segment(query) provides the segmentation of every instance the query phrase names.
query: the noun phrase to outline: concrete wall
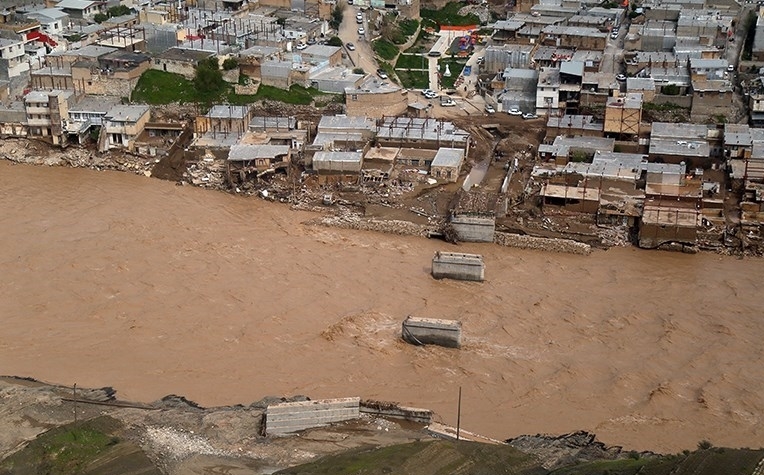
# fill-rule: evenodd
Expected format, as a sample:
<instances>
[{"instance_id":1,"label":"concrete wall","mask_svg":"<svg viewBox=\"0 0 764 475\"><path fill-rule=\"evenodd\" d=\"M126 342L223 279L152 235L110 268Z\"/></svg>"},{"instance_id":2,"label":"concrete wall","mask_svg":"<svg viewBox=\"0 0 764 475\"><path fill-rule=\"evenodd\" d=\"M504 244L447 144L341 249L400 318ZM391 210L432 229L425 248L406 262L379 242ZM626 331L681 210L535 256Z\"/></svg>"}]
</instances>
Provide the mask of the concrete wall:
<instances>
[{"instance_id":1,"label":"concrete wall","mask_svg":"<svg viewBox=\"0 0 764 475\"><path fill-rule=\"evenodd\" d=\"M432 261L432 276L437 279L446 278L459 280L480 281L484 281L484 271L485 267L481 255L444 252L437 252Z\"/></svg>"},{"instance_id":2,"label":"concrete wall","mask_svg":"<svg viewBox=\"0 0 764 475\"><path fill-rule=\"evenodd\" d=\"M365 400L361 402L360 411L362 413L375 415L390 418L400 419L427 424L431 423L433 414L431 410L427 409L401 406L396 403L389 403Z\"/></svg>"},{"instance_id":3,"label":"concrete wall","mask_svg":"<svg viewBox=\"0 0 764 475\"><path fill-rule=\"evenodd\" d=\"M451 217L451 225L456 233L458 240L465 242L493 242L495 230L495 218L483 217L457 216Z\"/></svg>"},{"instance_id":4,"label":"concrete wall","mask_svg":"<svg viewBox=\"0 0 764 475\"><path fill-rule=\"evenodd\" d=\"M408 317L402 324L402 336L403 340L414 345L431 344L453 348L460 348L461 344L461 322L457 321Z\"/></svg>"},{"instance_id":5,"label":"concrete wall","mask_svg":"<svg viewBox=\"0 0 764 475\"><path fill-rule=\"evenodd\" d=\"M331 423L360 418L360 398L346 398L284 403L268 406L266 410L266 435L283 435L310 428L326 425Z\"/></svg>"}]
</instances>

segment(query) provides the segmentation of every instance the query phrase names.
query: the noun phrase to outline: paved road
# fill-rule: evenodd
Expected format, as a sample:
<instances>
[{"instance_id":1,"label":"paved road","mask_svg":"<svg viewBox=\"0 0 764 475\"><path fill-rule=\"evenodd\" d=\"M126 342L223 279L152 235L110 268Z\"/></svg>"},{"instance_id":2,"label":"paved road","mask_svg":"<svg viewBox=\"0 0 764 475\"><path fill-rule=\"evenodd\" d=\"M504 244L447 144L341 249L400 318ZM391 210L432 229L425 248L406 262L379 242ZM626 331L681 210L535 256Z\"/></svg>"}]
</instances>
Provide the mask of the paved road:
<instances>
[{"instance_id":1,"label":"paved road","mask_svg":"<svg viewBox=\"0 0 764 475\"><path fill-rule=\"evenodd\" d=\"M347 5L344 0L340 0L345 6L343 18L338 34L344 44L352 43L357 47L355 51L344 50L353 61L356 67L360 67L367 73L374 75L378 67L374 54L368 41L369 36L368 19L366 13L362 12L364 15L364 21L363 25L366 31L364 36L358 35L357 30L360 25L356 23L356 15L360 10L358 7Z\"/></svg>"}]
</instances>

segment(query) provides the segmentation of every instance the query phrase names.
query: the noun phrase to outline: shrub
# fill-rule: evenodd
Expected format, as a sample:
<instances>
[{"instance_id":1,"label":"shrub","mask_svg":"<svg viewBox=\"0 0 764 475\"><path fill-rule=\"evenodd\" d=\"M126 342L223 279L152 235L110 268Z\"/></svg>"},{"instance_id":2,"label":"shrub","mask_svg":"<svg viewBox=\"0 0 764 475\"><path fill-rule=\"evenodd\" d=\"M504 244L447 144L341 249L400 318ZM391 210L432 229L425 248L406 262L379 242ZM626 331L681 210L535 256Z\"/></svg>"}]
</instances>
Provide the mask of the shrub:
<instances>
[{"instance_id":1,"label":"shrub","mask_svg":"<svg viewBox=\"0 0 764 475\"><path fill-rule=\"evenodd\" d=\"M337 36L333 36L327 41L327 45L332 46L338 47L342 47L343 43L342 39Z\"/></svg>"},{"instance_id":2,"label":"shrub","mask_svg":"<svg viewBox=\"0 0 764 475\"><path fill-rule=\"evenodd\" d=\"M229 71L235 69L239 66L239 62L237 58L233 57L228 57L230 58L225 59L222 66L224 70Z\"/></svg>"}]
</instances>

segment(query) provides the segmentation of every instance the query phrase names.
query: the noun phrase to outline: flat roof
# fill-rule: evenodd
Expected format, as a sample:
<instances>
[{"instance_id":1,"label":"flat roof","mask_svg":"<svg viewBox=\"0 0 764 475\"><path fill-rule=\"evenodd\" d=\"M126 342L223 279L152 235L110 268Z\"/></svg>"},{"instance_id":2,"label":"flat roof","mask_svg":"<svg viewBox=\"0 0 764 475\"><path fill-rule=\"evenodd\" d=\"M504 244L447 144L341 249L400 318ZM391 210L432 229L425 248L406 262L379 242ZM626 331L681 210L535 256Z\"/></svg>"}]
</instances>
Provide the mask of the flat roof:
<instances>
[{"instance_id":1,"label":"flat roof","mask_svg":"<svg viewBox=\"0 0 764 475\"><path fill-rule=\"evenodd\" d=\"M464 149L448 148L441 147L438 150L431 164L432 167L459 167L464 159Z\"/></svg>"},{"instance_id":2,"label":"flat roof","mask_svg":"<svg viewBox=\"0 0 764 475\"><path fill-rule=\"evenodd\" d=\"M66 9L83 10L97 4L97 2L89 0L61 0L56 6L57 8Z\"/></svg>"},{"instance_id":3,"label":"flat roof","mask_svg":"<svg viewBox=\"0 0 764 475\"><path fill-rule=\"evenodd\" d=\"M145 114L150 111L149 105L116 105L109 110L106 115L110 120L129 122L136 122Z\"/></svg>"},{"instance_id":4,"label":"flat roof","mask_svg":"<svg viewBox=\"0 0 764 475\"><path fill-rule=\"evenodd\" d=\"M280 129L291 130L296 128L296 118L292 116L256 116L251 119L249 126L250 130L267 129Z\"/></svg>"},{"instance_id":5,"label":"flat roof","mask_svg":"<svg viewBox=\"0 0 764 475\"><path fill-rule=\"evenodd\" d=\"M205 51L189 49L177 47L173 47L156 56L157 59L161 59L177 61L191 61L196 62L210 57L214 55L214 53L210 51Z\"/></svg>"},{"instance_id":6,"label":"flat roof","mask_svg":"<svg viewBox=\"0 0 764 475\"><path fill-rule=\"evenodd\" d=\"M652 155L670 155L703 158L708 158L710 155L710 145L704 140L693 139L679 140L672 138L650 138L649 153Z\"/></svg>"},{"instance_id":7,"label":"flat roof","mask_svg":"<svg viewBox=\"0 0 764 475\"><path fill-rule=\"evenodd\" d=\"M644 207L642 217L642 222L646 224L656 224L680 227L687 227L696 228L700 223L700 211L694 208L690 208L661 206L654 204L646 200Z\"/></svg>"},{"instance_id":8,"label":"flat roof","mask_svg":"<svg viewBox=\"0 0 764 475\"><path fill-rule=\"evenodd\" d=\"M287 155L291 148L287 145L255 144L237 144L231 146L229 152L227 159L229 161L243 161L259 159L274 159L279 156Z\"/></svg>"},{"instance_id":9,"label":"flat roof","mask_svg":"<svg viewBox=\"0 0 764 475\"><path fill-rule=\"evenodd\" d=\"M309 55L328 58L336 53L341 50L341 47L325 45L315 44L309 46L301 52L304 55Z\"/></svg>"},{"instance_id":10,"label":"flat roof","mask_svg":"<svg viewBox=\"0 0 764 475\"><path fill-rule=\"evenodd\" d=\"M583 36L595 38L607 38L607 34L598 30L597 28L575 26L553 25L549 25L543 28L542 33L549 35L554 35Z\"/></svg>"},{"instance_id":11,"label":"flat roof","mask_svg":"<svg viewBox=\"0 0 764 475\"><path fill-rule=\"evenodd\" d=\"M373 131L375 128L375 123L373 119L364 116L330 115L325 115L321 117L318 126L318 132L326 131L330 129L337 130L337 129L346 130L364 130Z\"/></svg>"},{"instance_id":12,"label":"flat roof","mask_svg":"<svg viewBox=\"0 0 764 475\"><path fill-rule=\"evenodd\" d=\"M542 185L541 196L552 198L556 198L571 199L581 201L599 201L600 197L600 191L595 187L579 187L551 184L547 183Z\"/></svg>"}]
</instances>

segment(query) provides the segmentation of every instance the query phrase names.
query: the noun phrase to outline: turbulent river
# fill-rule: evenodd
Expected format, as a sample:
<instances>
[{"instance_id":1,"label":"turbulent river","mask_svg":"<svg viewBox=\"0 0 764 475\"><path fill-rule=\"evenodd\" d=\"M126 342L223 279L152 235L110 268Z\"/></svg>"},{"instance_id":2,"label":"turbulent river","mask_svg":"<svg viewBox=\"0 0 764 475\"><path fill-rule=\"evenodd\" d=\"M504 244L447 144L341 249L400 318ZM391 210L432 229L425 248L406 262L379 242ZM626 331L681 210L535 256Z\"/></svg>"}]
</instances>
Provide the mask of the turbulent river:
<instances>
[{"instance_id":1,"label":"turbulent river","mask_svg":"<svg viewBox=\"0 0 764 475\"><path fill-rule=\"evenodd\" d=\"M601 440L639 450L679 451L707 438L716 445L764 446L764 311L764 261L706 254L692 255L620 248L584 256L546 253L474 244L454 247L438 241L305 225L316 216L254 198L244 198L121 173L0 164L0 374L27 376L50 382L92 387L113 385L122 399L151 401L173 392L206 405L246 404L268 395L307 395L313 398L357 396L434 409L440 421L455 425L458 389L462 386L462 428L498 439L542 432L559 433L582 429L596 432ZM462 350L410 346L399 340L401 321L408 315L462 320L464 333ZM474 283L432 279L428 273L434 251L448 249L484 254L487 281Z\"/></svg>"}]
</instances>

